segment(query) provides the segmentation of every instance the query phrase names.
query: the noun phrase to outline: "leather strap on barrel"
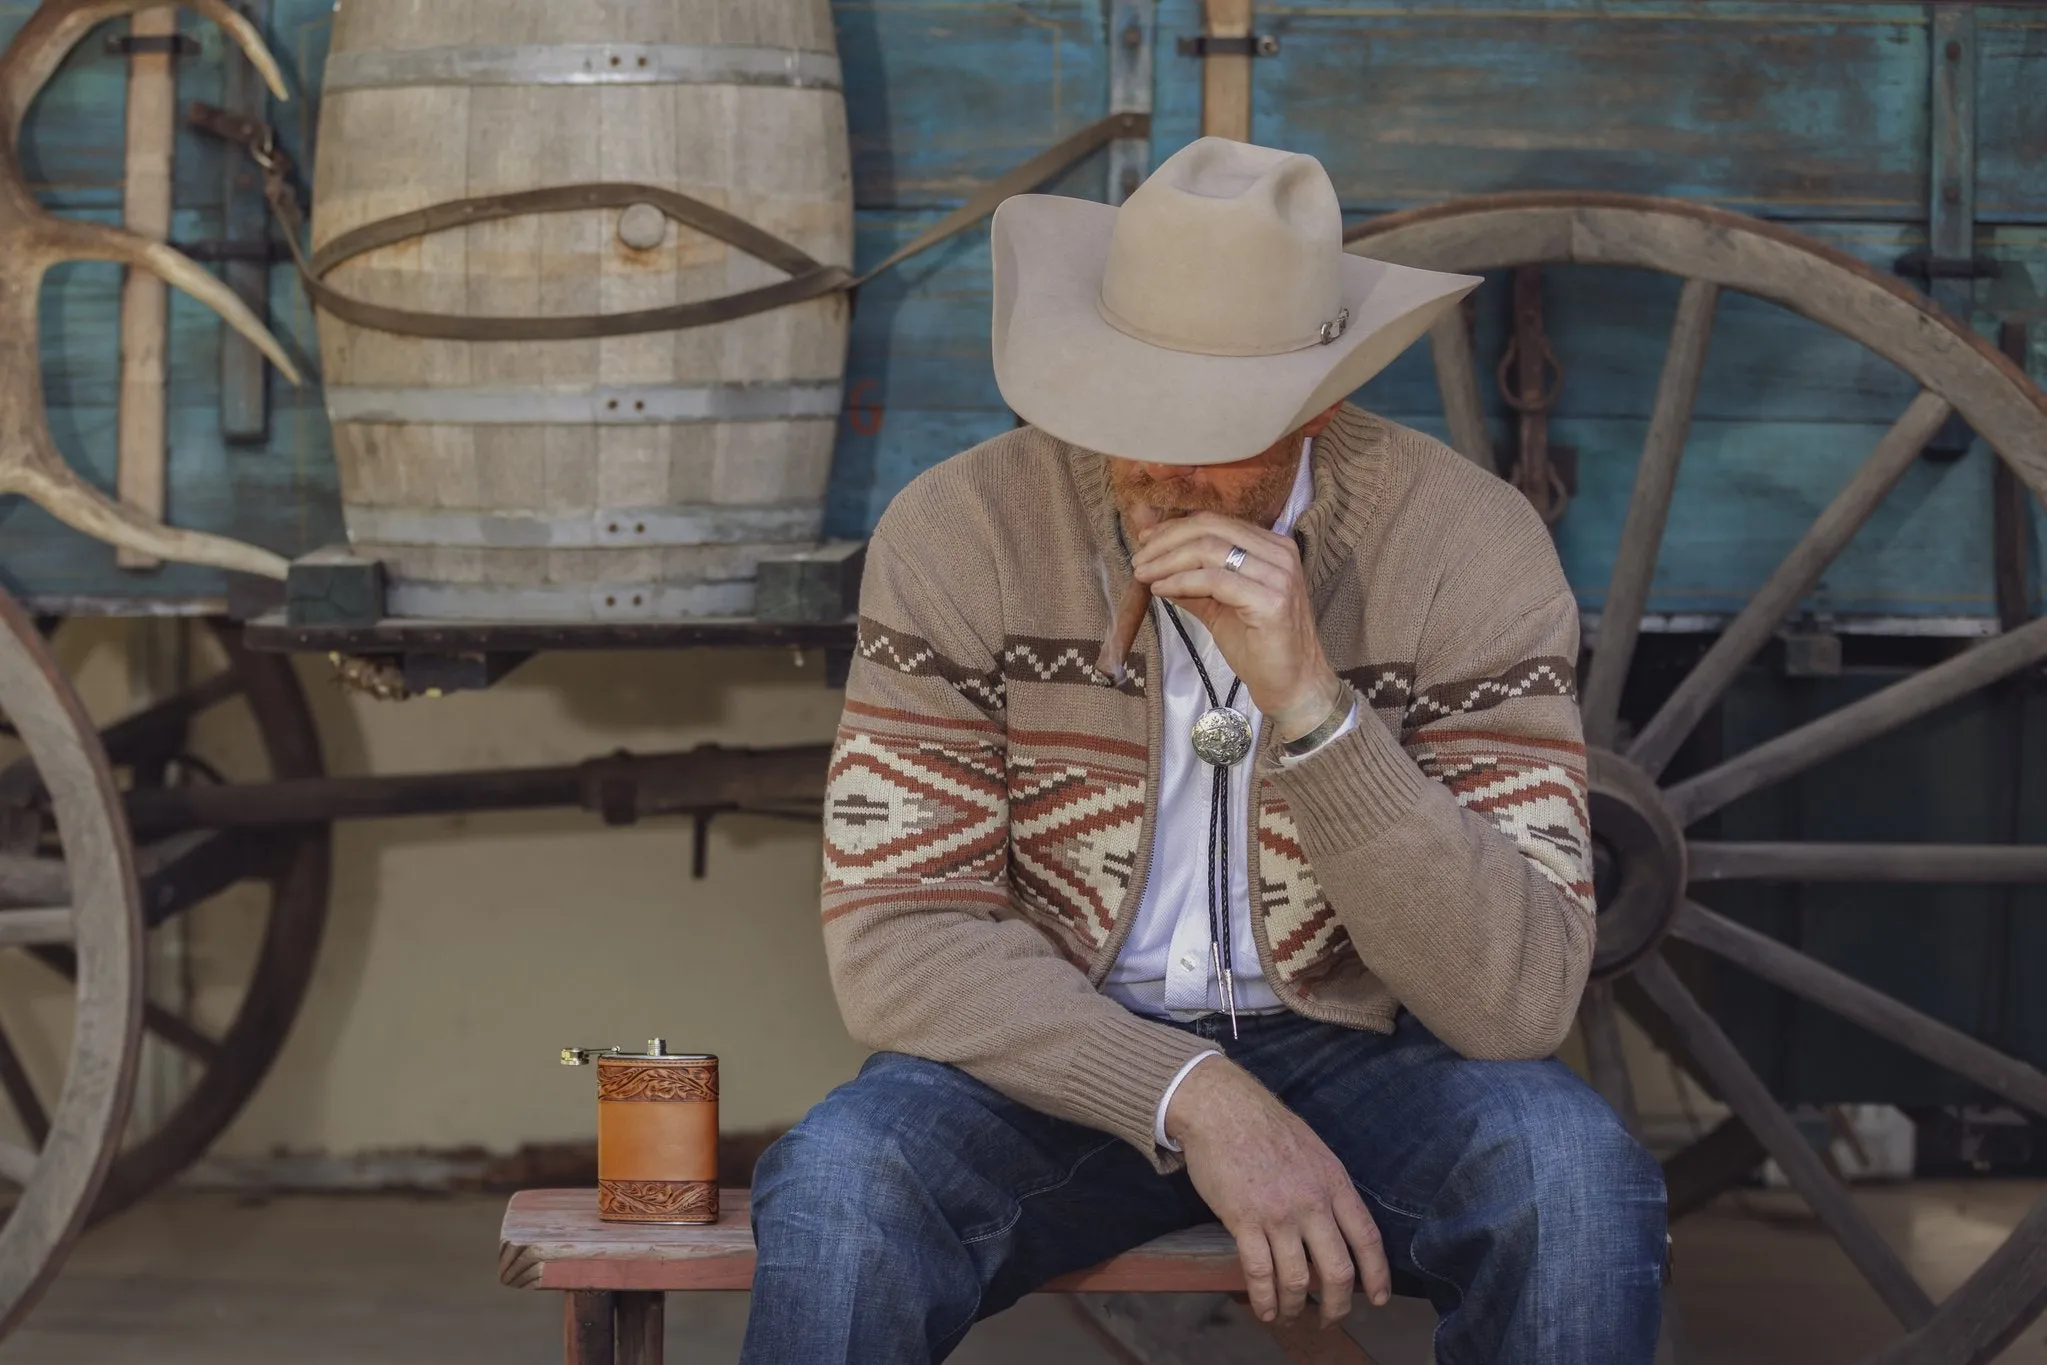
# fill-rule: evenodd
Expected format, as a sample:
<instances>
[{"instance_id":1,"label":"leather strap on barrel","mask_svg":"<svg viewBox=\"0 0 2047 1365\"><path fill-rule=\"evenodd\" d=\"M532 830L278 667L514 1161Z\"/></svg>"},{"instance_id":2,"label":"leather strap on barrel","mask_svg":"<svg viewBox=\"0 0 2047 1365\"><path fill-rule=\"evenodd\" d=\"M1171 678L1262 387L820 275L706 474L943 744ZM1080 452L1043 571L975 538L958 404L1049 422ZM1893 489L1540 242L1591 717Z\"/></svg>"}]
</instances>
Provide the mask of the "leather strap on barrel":
<instances>
[{"instance_id":1,"label":"leather strap on barrel","mask_svg":"<svg viewBox=\"0 0 2047 1365\"><path fill-rule=\"evenodd\" d=\"M1089 125L982 187L959 207L859 277L840 267L822 264L791 244L711 204L671 190L628 182L589 183L450 201L369 223L342 234L308 257L300 244L303 221L288 162L267 125L195 103L187 116L194 127L243 144L265 173L265 191L307 292L320 308L349 323L399 335L470 341L568 340L686 329L734 320L864 285L896 265L947 240L993 213L1003 200L1043 183L1114 140L1148 135L1149 115L1119 112ZM375 249L435 233L527 214L622 207L649 202L673 220L750 254L790 276L773 284L710 299L628 312L566 316L480 317L400 309L359 299L326 282L325 276L342 263Z\"/></svg>"}]
</instances>

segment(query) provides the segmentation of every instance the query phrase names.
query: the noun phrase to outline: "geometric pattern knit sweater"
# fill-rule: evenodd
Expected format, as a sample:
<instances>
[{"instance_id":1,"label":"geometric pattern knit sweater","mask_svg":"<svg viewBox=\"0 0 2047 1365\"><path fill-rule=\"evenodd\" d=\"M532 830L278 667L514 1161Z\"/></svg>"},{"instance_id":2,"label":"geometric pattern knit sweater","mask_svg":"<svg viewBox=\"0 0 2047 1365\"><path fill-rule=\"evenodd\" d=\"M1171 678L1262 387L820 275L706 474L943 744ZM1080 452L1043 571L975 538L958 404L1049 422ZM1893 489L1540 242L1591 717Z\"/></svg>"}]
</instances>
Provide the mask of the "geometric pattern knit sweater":
<instances>
[{"instance_id":1,"label":"geometric pattern knit sweater","mask_svg":"<svg viewBox=\"0 0 2047 1365\"><path fill-rule=\"evenodd\" d=\"M823 922L833 983L849 1032L865 1045L952 1063L1026 1105L1124 1138L1166 1168L1177 1159L1153 1148L1154 1110L1174 1074L1207 1044L1127 1010L1096 990L1126 938L1148 872L1162 742L1156 671L1160 640L1148 620L1115 687L1092 666L1129 570L1102 458L1024 426L927 470L896 497L872 535L861 596L859 639L825 796ZM1295 765L1278 764L1275 734L1264 736L1245 831L1255 937L1264 976L1289 1008L1317 1020L1386 1033L1403 1006L1460 1053L1492 1059L1548 1056L1569 1030L1592 954L1594 926L1584 750L1575 693L1577 610L1544 525L1520 494L1431 438L1347 405L1315 445L1313 499L1295 529L1323 648L1374 718Z\"/></svg>"}]
</instances>

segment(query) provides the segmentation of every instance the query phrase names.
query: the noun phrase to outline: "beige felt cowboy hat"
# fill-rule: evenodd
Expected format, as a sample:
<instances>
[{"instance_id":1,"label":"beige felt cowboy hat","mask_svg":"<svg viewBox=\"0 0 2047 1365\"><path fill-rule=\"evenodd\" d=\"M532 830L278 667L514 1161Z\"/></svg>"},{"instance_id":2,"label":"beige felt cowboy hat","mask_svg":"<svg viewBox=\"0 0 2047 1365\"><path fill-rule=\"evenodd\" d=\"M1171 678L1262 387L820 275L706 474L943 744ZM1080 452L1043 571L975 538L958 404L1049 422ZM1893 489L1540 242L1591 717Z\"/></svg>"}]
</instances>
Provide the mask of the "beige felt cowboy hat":
<instances>
[{"instance_id":1,"label":"beige felt cowboy hat","mask_svg":"<svg viewBox=\"0 0 2047 1365\"><path fill-rule=\"evenodd\" d=\"M1126 459L1190 465L1225 463L1255 455L1378 373L1481 280L1477 277L1414 269L1346 254L1336 190L1313 157L1216 138L1201 138L1170 157L1120 206L1050 195L1018 195L1002 203L992 223L994 370L1004 399L1024 420L1073 445Z\"/></svg>"}]
</instances>

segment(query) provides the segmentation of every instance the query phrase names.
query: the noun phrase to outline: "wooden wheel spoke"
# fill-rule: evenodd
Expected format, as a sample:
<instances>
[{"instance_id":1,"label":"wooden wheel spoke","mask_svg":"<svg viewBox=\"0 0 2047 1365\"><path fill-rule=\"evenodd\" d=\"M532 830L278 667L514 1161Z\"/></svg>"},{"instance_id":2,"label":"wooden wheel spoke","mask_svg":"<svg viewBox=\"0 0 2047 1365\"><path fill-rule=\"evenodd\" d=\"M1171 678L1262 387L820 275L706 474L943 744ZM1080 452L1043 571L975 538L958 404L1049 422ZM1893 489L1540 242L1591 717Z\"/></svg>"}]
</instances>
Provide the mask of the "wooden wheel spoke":
<instances>
[{"instance_id":1,"label":"wooden wheel spoke","mask_svg":"<svg viewBox=\"0 0 2047 1365\"><path fill-rule=\"evenodd\" d=\"M273 843L250 831L199 830L171 836L139 851L138 864L145 921L152 929L193 906L242 881L267 873Z\"/></svg>"},{"instance_id":2,"label":"wooden wheel spoke","mask_svg":"<svg viewBox=\"0 0 2047 1365\"><path fill-rule=\"evenodd\" d=\"M222 1046L220 1042L202 1032L189 1022L154 1002L145 1000L141 1008L142 1022L145 1028L156 1034L166 1043L205 1065L211 1065L219 1056ZM32 957L74 983L77 978L77 961L71 949L43 946L30 949Z\"/></svg>"},{"instance_id":3,"label":"wooden wheel spoke","mask_svg":"<svg viewBox=\"0 0 2047 1365\"><path fill-rule=\"evenodd\" d=\"M1769 1155L1742 1119L1730 1116L1689 1146L1666 1160L1663 1167L1668 1201L1668 1217L1672 1222L1707 1205L1725 1190L1744 1179Z\"/></svg>"},{"instance_id":4,"label":"wooden wheel spoke","mask_svg":"<svg viewBox=\"0 0 2047 1365\"><path fill-rule=\"evenodd\" d=\"M2047 1198L2037 1203L1974 1274L1941 1303L1936 1325L1893 1344L1871 1359L1868 1365L1974 1365L1995 1360L2038 1318L2047 1303L2047 1292L2037 1272L2043 1247L2047 1247Z\"/></svg>"},{"instance_id":5,"label":"wooden wheel spoke","mask_svg":"<svg viewBox=\"0 0 2047 1365\"><path fill-rule=\"evenodd\" d=\"M0 1028L0 1087L4 1089L26 1135L33 1146L40 1148L47 1140L49 1129L48 1115L21 1060L18 1052L4 1028Z\"/></svg>"},{"instance_id":6,"label":"wooden wheel spoke","mask_svg":"<svg viewBox=\"0 0 2047 1365\"><path fill-rule=\"evenodd\" d=\"M1674 934L1802 998L1812 1002L2036 1114L2047 1115L2047 1075L2034 1068L1775 939L1737 923L1695 902L1686 902L1673 927Z\"/></svg>"},{"instance_id":7,"label":"wooden wheel spoke","mask_svg":"<svg viewBox=\"0 0 2047 1365\"><path fill-rule=\"evenodd\" d=\"M77 935L77 916L73 907L65 905L14 908L0 912L0 946L27 946L72 943Z\"/></svg>"},{"instance_id":8,"label":"wooden wheel spoke","mask_svg":"<svg viewBox=\"0 0 2047 1365\"><path fill-rule=\"evenodd\" d=\"M1628 757L1654 776L1661 771L1744 665L1753 657L1873 513L1953 410L1943 398L1923 390L1879 441L1875 449L1658 711L1628 749Z\"/></svg>"},{"instance_id":9,"label":"wooden wheel spoke","mask_svg":"<svg viewBox=\"0 0 2047 1365\"><path fill-rule=\"evenodd\" d=\"M1579 1021L1583 1032L1588 1066L1594 1086L1621 1118L1630 1132L1639 1135L1640 1125L1631 1081L1624 1056L1618 1011L1610 982L1594 981L1587 986L1579 1008Z\"/></svg>"},{"instance_id":10,"label":"wooden wheel spoke","mask_svg":"<svg viewBox=\"0 0 2047 1365\"><path fill-rule=\"evenodd\" d=\"M1431 326L1429 337L1438 386L1453 449L1488 472L1497 472L1486 423L1470 332L1461 308L1453 308Z\"/></svg>"},{"instance_id":11,"label":"wooden wheel spoke","mask_svg":"<svg viewBox=\"0 0 2047 1365\"><path fill-rule=\"evenodd\" d=\"M241 694L244 687L241 671L229 668L116 722L102 733L102 742L112 762L124 764L140 754L147 754L180 744L187 725L201 713Z\"/></svg>"},{"instance_id":12,"label":"wooden wheel spoke","mask_svg":"<svg viewBox=\"0 0 2047 1365\"><path fill-rule=\"evenodd\" d=\"M0 909L54 904L67 901L71 894L69 879L63 859L0 853Z\"/></svg>"},{"instance_id":13,"label":"wooden wheel spoke","mask_svg":"<svg viewBox=\"0 0 2047 1365\"><path fill-rule=\"evenodd\" d=\"M168 1044L203 1065L213 1065L222 1051L222 1044L183 1018L152 1002L145 1002L143 1009L143 1025Z\"/></svg>"},{"instance_id":14,"label":"wooden wheel spoke","mask_svg":"<svg viewBox=\"0 0 2047 1365\"><path fill-rule=\"evenodd\" d=\"M1583 698L1583 713L1587 743L1609 747L1614 744L1622 689L1637 639L1665 529L1713 325L1720 287L1696 278L1683 284L1650 422L1604 603Z\"/></svg>"},{"instance_id":15,"label":"wooden wheel spoke","mask_svg":"<svg viewBox=\"0 0 2047 1365\"><path fill-rule=\"evenodd\" d=\"M239 695L245 686L239 669L227 669L177 694L159 701L113 724L100 734L110 760L118 765L151 756L167 756L177 748L191 720L199 714ZM0 772L0 799L19 797L37 791L41 785L33 762L23 757Z\"/></svg>"},{"instance_id":16,"label":"wooden wheel spoke","mask_svg":"<svg viewBox=\"0 0 2047 1365\"><path fill-rule=\"evenodd\" d=\"M39 1160L39 1154L34 1150L16 1143L0 1141L0 1178L17 1186L25 1186L33 1176Z\"/></svg>"},{"instance_id":17,"label":"wooden wheel spoke","mask_svg":"<svg viewBox=\"0 0 2047 1365\"><path fill-rule=\"evenodd\" d=\"M1848 706L1763 743L1718 766L1666 789L1666 797L1679 826L1687 826L1753 791L1796 774L2003 677L2047 655L2047 617L2019 629L1991 639L1950 660L1887 687Z\"/></svg>"},{"instance_id":18,"label":"wooden wheel spoke","mask_svg":"<svg viewBox=\"0 0 2047 1365\"><path fill-rule=\"evenodd\" d=\"M1776 842L1729 842L1695 840L1687 842L1688 878L1691 883L1742 880L1833 882L1983 884L2047 883L2047 847L2030 845L1900 844Z\"/></svg>"},{"instance_id":19,"label":"wooden wheel spoke","mask_svg":"<svg viewBox=\"0 0 2047 1365\"><path fill-rule=\"evenodd\" d=\"M1907 1328L1918 1329L1935 1311L1929 1297L1842 1186L1715 1021L1682 984L1660 955L1651 955L1637 969L1634 977L1683 1040L1689 1052L1735 1113L1747 1124L1872 1287Z\"/></svg>"}]
</instances>

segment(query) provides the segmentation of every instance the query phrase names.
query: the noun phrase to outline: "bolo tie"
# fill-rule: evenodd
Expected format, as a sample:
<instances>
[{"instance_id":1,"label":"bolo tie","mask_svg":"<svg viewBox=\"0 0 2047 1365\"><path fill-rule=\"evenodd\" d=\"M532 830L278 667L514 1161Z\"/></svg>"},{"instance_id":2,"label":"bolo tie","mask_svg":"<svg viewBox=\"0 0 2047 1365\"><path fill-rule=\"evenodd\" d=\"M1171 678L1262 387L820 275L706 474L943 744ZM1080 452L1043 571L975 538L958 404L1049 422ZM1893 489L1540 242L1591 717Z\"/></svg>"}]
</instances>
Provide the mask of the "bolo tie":
<instances>
[{"instance_id":1,"label":"bolo tie","mask_svg":"<svg viewBox=\"0 0 2047 1365\"><path fill-rule=\"evenodd\" d=\"M1170 603L1162 603L1198 672L1210 708L1195 721L1190 733L1194 753L1212 767L1207 878L1207 905L1211 935L1211 965L1217 980L1220 999L1229 1017L1233 1039L1238 1036L1231 926L1228 798L1231 768L1249 753L1254 744L1250 718L1233 706L1242 685L1241 677L1233 679L1227 696L1220 699L1206 666L1177 609Z\"/></svg>"}]
</instances>

